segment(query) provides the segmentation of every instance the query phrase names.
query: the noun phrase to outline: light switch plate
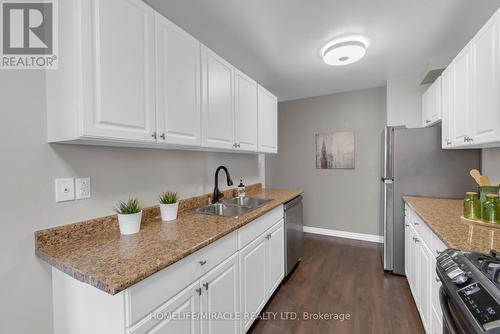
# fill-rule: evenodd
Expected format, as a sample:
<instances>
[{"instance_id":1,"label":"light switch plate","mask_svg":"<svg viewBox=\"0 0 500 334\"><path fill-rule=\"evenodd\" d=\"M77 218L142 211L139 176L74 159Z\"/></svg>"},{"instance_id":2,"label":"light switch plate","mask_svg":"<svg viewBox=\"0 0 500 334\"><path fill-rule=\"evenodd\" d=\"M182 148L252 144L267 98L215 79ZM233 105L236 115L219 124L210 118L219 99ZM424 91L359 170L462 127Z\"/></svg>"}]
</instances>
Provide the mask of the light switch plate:
<instances>
[{"instance_id":1,"label":"light switch plate","mask_svg":"<svg viewBox=\"0 0 500 334\"><path fill-rule=\"evenodd\" d=\"M75 196L77 200L86 199L91 198L91 182L89 177L85 178L76 178L75 181Z\"/></svg>"},{"instance_id":2,"label":"light switch plate","mask_svg":"<svg viewBox=\"0 0 500 334\"><path fill-rule=\"evenodd\" d=\"M56 202L58 202L71 201L75 199L74 183L74 179L72 178L62 178L60 179L56 179L55 182L55 192Z\"/></svg>"}]
</instances>

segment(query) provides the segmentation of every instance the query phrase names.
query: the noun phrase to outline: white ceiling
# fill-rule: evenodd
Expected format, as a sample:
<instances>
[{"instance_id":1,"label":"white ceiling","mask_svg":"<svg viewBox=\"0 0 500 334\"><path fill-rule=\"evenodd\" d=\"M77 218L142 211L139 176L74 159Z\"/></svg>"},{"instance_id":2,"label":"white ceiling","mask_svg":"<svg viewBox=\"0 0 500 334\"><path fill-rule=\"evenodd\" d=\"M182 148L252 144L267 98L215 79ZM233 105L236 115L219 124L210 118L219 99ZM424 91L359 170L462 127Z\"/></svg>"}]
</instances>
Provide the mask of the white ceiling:
<instances>
[{"instance_id":1,"label":"white ceiling","mask_svg":"<svg viewBox=\"0 0 500 334\"><path fill-rule=\"evenodd\" d=\"M500 5L500 0L229 0L145 0L171 20L278 96L281 101L328 94L336 92L383 86L387 80L422 74L431 60L445 56L453 57L460 50ZM365 35L371 42L366 55L360 62L343 67L331 67L324 64L318 53L323 45L332 39L353 34Z\"/></svg>"}]
</instances>

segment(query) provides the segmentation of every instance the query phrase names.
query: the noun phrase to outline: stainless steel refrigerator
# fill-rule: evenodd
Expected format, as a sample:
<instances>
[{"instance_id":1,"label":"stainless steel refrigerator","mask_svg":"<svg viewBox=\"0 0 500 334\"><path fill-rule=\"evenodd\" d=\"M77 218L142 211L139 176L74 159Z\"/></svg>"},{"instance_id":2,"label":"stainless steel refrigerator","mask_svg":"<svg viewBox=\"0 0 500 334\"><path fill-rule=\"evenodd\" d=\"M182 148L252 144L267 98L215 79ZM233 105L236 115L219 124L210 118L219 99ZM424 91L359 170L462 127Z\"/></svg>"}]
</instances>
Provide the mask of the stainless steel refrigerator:
<instances>
[{"instance_id":1,"label":"stainless steel refrigerator","mask_svg":"<svg viewBox=\"0 0 500 334\"><path fill-rule=\"evenodd\" d=\"M404 276L404 203L402 197L406 195L448 198L463 198L466 191L476 190L477 186L469 175L471 169L480 169L481 155L480 150L441 150L441 128L437 127L408 129L404 127L387 127L382 134L383 146L383 174L381 179L383 195L382 221L384 229L384 270Z\"/></svg>"}]
</instances>

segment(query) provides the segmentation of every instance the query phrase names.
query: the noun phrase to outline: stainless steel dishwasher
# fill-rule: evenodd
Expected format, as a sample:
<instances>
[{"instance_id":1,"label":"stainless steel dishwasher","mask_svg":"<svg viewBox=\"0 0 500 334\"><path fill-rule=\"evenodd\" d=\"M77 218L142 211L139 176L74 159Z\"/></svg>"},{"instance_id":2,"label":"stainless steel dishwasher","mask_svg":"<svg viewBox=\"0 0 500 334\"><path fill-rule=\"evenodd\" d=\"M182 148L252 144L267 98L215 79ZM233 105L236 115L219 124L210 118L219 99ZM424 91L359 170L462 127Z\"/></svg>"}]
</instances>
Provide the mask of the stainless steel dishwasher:
<instances>
[{"instance_id":1,"label":"stainless steel dishwasher","mask_svg":"<svg viewBox=\"0 0 500 334\"><path fill-rule=\"evenodd\" d=\"M302 258L303 254L303 215L302 196L298 196L284 204L285 241L285 270L287 277L298 261L299 262Z\"/></svg>"}]
</instances>

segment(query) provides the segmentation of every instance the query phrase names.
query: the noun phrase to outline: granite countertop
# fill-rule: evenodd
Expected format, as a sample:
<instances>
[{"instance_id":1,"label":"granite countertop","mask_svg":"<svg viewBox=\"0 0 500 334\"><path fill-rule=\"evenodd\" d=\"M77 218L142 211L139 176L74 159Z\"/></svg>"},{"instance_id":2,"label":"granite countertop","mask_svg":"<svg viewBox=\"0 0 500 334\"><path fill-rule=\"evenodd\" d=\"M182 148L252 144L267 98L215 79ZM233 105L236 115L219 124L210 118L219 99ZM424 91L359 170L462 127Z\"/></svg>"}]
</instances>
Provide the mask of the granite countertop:
<instances>
[{"instance_id":1,"label":"granite countertop","mask_svg":"<svg viewBox=\"0 0 500 334\"><path fill-rule=\"evenodd\" d=\"M500 228L479 225L465 220L460 217L463 215L463 204L462 200L439 199L433 198L404 196L403 199L415 212L449 248L486 253L493 249L500 250Z\"/></svg>"},{"instance_id":2,"label":"granite countertop","mask_svg":"<svg viewBox=\"0 0 500 334\"><path fill-rule=\"evenodd\" d=\"M116 215L91 220L35 232L36 255L53 266L78 280L89 284L113 295L123 290L178 261L248 223L278 206L301 194L302 190L263 189L259 186L247 190L247 196L272 199L272 201L238 218L230 218L198 214L191 209L207 204L207 195L197 197L187 200L180 201L178 218L174 221L166 223L161 222L158 206L143 210L143 219L140 232L129 236L120 235Z\"/></svg>"}]
</instances>

